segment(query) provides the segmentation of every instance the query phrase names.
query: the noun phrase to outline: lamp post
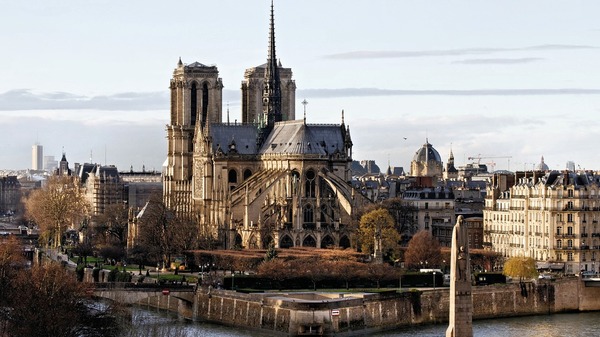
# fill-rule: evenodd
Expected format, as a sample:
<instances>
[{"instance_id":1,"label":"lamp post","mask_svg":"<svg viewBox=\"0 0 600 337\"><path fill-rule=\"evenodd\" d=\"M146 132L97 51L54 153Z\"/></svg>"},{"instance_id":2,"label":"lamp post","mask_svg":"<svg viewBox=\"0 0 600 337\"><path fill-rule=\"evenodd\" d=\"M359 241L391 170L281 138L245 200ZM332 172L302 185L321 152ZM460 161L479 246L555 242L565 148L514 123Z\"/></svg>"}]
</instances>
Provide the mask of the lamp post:
<instances>
[{"instance_id":1,"label":"lamp post","mask_svg":"<svg viewBox=\"0 0 600 337\"><path fill-rule=\"evenodd\" d=\"M235 290L234 281L235 273L236 272L232 271L232 290Z\"/></svg>"},{"instance_id":2,"label":"lamp post","mask_svg":"<svg viewBox=\"0 0 600 337\"><path fill-rule=\"evenodd\" d=\"M432 271L433 279L433 289L435 290L436 287L435 282L436 271L434 271L436 270Z\"/></svg>"}]
</instances>

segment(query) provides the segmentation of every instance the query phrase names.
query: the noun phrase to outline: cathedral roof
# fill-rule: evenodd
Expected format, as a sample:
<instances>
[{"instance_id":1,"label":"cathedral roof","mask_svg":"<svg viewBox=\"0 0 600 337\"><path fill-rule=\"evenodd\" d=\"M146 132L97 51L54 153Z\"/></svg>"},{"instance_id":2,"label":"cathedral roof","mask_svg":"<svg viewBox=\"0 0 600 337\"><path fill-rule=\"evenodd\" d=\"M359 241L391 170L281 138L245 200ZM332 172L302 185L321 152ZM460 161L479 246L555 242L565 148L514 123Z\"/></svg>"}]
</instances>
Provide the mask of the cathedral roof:
<instances>
[{"instance_id":1,"label":"cathedral roof","mask_svg":"<svg viewBox=\"0 0 600 337\"><path fill-rule=\"evenodd\" d=\"M261 154L310 154L325 155L344 152L344 137L342 129L339 125L324 125L306 124L301 120L276 123L273 130L266 139L261 150Z\"/></svg>"},{"instance_id":2,"label":"cathedral roof","mask_svg":"<svg viewBox=\"0 0 600 337\"><path fill-rule=\"evenodd\" d=\"M257 143L258 130L256 125L246 124L223 124L219 123L210 125L210 132L212 139L213 152L216 153L220 151L227 155L233 148L239 154L245 155L252 154L258 154Z\"/></svg>"},{"instance_id":3,"label":"cathedral roof","mask_svg":"<svg viewBox=\"0 0 600 337\"><path fill-rule=\"evenodd\" d=\"M212 141L212 153L230 154L234 153L242 155L265 154L302 154L325 155L345 152L344 132L341 126L333 124L305 124L303 120L277 122L264 142L262 148L258 149L257 142L259 130L255 124L231 124L219 123L211 124L209 130Z\"/></svg>"}]
</instances>

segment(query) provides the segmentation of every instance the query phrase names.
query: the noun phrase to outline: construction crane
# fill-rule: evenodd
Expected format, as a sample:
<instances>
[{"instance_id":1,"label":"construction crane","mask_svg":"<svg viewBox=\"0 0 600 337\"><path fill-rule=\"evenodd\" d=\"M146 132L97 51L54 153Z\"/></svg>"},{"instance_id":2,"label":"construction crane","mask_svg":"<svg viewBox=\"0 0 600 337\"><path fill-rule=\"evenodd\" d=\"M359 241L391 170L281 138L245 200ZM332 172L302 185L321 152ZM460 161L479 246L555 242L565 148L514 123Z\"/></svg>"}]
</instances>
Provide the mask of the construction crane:
<instances>
[{"instance_id":1,"label":"construction crane","mask_svg":"<svg viewBox=\"0 0 600 337\"><path fill-rule=\"evenodd\" d=\"M493 160L494 159L508 159L508 168L506 169L510 170L510 160L513 156L481 156L481 154L476 155L478 156L474 156L468 157L468 160L477 160L477 165L480 165L481 160L484 159L492 159L491 163L485 163L487 164L491 164L492 166L492 172L494 169L496 164Z\"/></svg>"}]
</instances>

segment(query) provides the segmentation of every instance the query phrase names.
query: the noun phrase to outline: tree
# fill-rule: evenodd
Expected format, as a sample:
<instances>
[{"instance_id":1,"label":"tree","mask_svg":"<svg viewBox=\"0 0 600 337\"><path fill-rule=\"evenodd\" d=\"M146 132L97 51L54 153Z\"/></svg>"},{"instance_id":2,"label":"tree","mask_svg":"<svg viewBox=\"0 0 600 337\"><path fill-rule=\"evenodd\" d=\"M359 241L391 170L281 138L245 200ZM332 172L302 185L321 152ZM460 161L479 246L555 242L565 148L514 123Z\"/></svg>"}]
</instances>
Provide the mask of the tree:
<instances>
[{"instance_id":1,"label":"tree","mask_svg":"<svg viewBox=\"0 0 600 337\"><path fill-rule=\"evenodd\" d=\"M64 176L53 176L48 179L46 184L40 189L33 191L25 201L26 215L29 219L33 220L40 228L41 236L51 247L59 247L62 243L62 236L66 230L80 224L87 215L90 207L77 183L76 177Z\"/></svg>"},{"instance_id":2,"label":"tree","mask_svg":"<svg viewBox=\"0 0 600 337\"><path fill-rule=\"evenodd\" d=\"M522 256L518 257L512 257L507 260L504 265L503 274L510 277L516 278L518 277L520 283L524 279L536 278L538 274L535 263L534 259L530 257L525 257Z\"/></svg>"},{"instance_id":3,"label":"tree","mask_svg":"<svg viewBox=\"0 0 600 337\"><path fill-rule=\"evenodd\" d=\"M316 291L318 282L328 277L330 273L330 269L328 268L329 262L321 260L315 257L306 257L297 259L291 261L292 267L297 275L309 279L312 283L314 292Z\"/></svg>"},{"instance_id":4,"label":"tree","mask_svg":"<svg viewBox=\"0 0 600 337\"><path fill-rule=\"evenodd\" d=\"M417 232L410 241L404 256L405 258L405 262L408 268L417 269L425 266L432 267L439 267L442 261L442 256L440 246L438 240L432 236L431 232L424 230Z\"/></svg>"},{"instance_id":5,"label":"tree","mask_svg":"<svg viewBox=\"0 0 600 337\"><path fill-rule=\"evenodd\" d=\"M384 200L381 204L381 206L388 210L388 211L394 220L396 230L400 233L403 244L406 244L410 239L418 230L418 224L415 220L415 216L419 210L415 207L408 204L400 198L391 198Z\"/></svg>"},{"instance_id":6,"label":"tree","mask_svg":"<svg viewBox=\"0 0 600 337\"><path fill-rule=\"evenodd\" d=\"M400 274L398 270L386 263L370 263L366 265L366 274L371 280L375 280L377 288L380 288L380 281L388 279L398 279Z\"/></svg>"},{"instance_id":7,"label":"tree","mask_svg":"<svg viewBox=\"0 0 600 337\"><path fill-rule=\"evenodd\" d=\"M329 270L332 277L343 280L345 283L346 289L349 289L349 280L359 278L365 275L364 270L365 264L354 261L344 260L335 260L330 262L329 266Z\"/></svg>"},{"instance_id":8,"label":"tree","mask_svg":"<svg viewBox=\"0 0 600 337\"><path fill-rule=\"evenodd\" d=\"M101 308L86 296L84 285L76 281L75 274L64 269L60 264L52 263L43 265L37 265L30 269L19 270L10 285L11 296L7 300L5 308L11 309L0 311L0 324L4 329L3 336L25 336L42 337L59 336L63 337L90 336L119 336L119 330L123 327L118 324L118 318L114 314L113 307Z\"/></svg>"},{"instance_id":9,"label":"tree","mask_svg":"<svg viewBox=\"0 0 600 337\"><path fill-rule=\"evenodd\" d=\"M155 195L147 202L138 219L139 233L139 248L158 261L162 260L163 265L168 265L173 255L182 254L184 251L196 248L197 244L197 237L191 234L196 233L196 228L191 220L176 217L174 212L167 207L159 195Z\"/></svg>"},{"instance_id":10,"label":"tree","mask_svg":"<svg viewBox=\"0 0 600 337\"><path fill-rule=\"evenodd\" d=\"M267 278L275 280L280 291L283 287L283 282L288 279L294 276L294 271L291 266L290 262L284 259L280 258L276 258L266 261L264 261L258 266L257 271L257 275Z\"/></svg>"},{"instance_id":11,"label":"tree","mask_svg":"<svg viewBox=\"0 0 600 337\"><path fill-rule=\"evenodd\" d=\"M20 243L16 237L12 236L6 239L0 239L0 306L1 308L10 297L9 292L12 282L20 268L25 266L25 259L22 253L22 249Z\"/></svg>"},{"instance_id":12,"label":"tree","mask_svg":"<svg viewBox=\"0 0 600 337\"><path fill-rule=\"evenodd\" d=\"M398 254L399 250L398 242L400 241L400 236L394 226L394 222L388 211L382 208L378 208L365 214L361 217L358 234L361 247L363 253L373 254L375 249L375 242L377 238L381 238L381 250L382 254L394 257Z\"/></svg>"},{"instance_id":13,"label":"tree","mask_svg":"<svg viewBox=\"0 0 600 337\"><path fill-rule=\"evenodd\" d=\"M129 220L128 207L124 204L118 203L120 204L113 204L107 205L102 213L94 217L93 226L94 233L104 241L99 243L107 244L113 242L120 244L124 244L126 241L128 221Z\"/></svg>"}]
</instances>

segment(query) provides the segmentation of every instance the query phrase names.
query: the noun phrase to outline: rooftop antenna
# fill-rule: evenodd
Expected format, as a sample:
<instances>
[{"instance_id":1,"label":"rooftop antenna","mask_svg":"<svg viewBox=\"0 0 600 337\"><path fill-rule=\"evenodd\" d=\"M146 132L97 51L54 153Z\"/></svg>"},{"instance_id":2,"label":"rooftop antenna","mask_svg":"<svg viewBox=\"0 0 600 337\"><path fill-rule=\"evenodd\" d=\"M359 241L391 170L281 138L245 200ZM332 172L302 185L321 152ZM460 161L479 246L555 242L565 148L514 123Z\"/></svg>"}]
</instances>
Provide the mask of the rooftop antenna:
<instances>
[{"instance_id":1,"label":"rooftop antenna","mask_svg":"<svg viewBox=\"0 0 600 337\"><path fill-rule=\"evenodd\" d=\"M107 147L105 143L104 163L106 167L107 163L107 158L106 160L107 156Z\"/></svg>"},{"instance_id":2,"label":"rooftop antenna","mask_svg":"<svg viewBox=\"0 0 600 337\"><path fill-rule=\"evenodd\" d=\"M91 148L90 153L90 163L93 163L93 151Z\"/></svg>"},{"instance_id":3,"label":"rooftop antenna","mask_svg":"<svg viewBox=\"0 0 600 337\"><path fill-rule=\"evenodd\" d=\"M346 123L344 121L344 109L342 109L341 118L342 116L342 122L341 120L342 124Z\"/></svg>"}]
</instances>

